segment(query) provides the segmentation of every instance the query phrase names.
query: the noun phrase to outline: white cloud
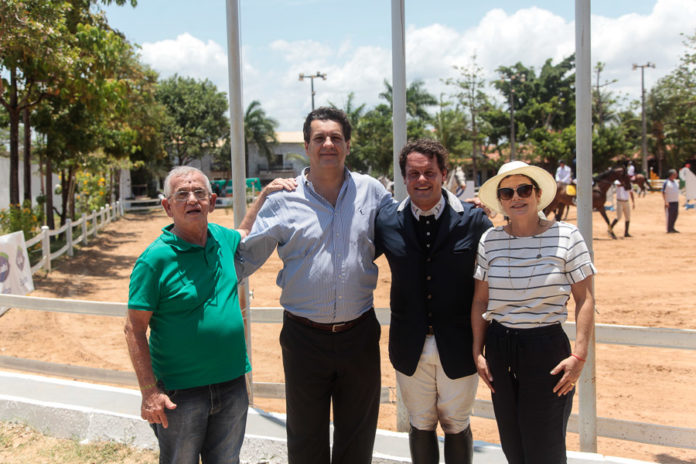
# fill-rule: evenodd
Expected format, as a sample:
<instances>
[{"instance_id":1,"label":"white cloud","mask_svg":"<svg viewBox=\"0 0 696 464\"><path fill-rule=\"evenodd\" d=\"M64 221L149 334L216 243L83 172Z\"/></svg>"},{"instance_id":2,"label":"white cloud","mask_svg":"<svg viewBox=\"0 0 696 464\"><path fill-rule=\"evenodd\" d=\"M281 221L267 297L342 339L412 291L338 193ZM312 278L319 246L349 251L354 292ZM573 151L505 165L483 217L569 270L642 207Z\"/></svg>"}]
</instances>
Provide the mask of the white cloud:
<instances>
[{"instance_id":1,"label":"white cloud","mask_svg":"<svg viewBox=\"0 0 696 464\"><path fill-rule=\"evenodd\" d=\"M144 62L149 64L165 78L177 73L181 75L201 79L207 78L217 85L221 90L226 91L227 75L227 55L225 50L218 44L213 41L204 42L185 32L173 40L166 40L143 44L141 55Z\"/></svg>"},{"instance_id":2,"label":"white cloud","mask_svg":"<svg viewBox=\"0 0 696 464\"><path fill-rule=\"evenodd\" d=\"M263 49L244 48L244 98L247 103L254 99L260 100L267 113L280 122L280 130L299 130L304 116L310 109L310 82L298 82L299 73L327 72L327 81L315 80L316 106L330 102L342 105L351 90L356 93L356 103L367 103L370 107L379 102L378 94L383 90L383 79L391 80L391 51L389 46L355 46L346 38L335 48L315 40L288 41L276 40ZM437 24L419 28L407 27L407 80L423 79L428 90L436 96L448 90L441 79L457 75L452 65L467 65L474 53L487 79L496 79L496 67L521 62L538 70L549 57L556 63L575 51L575 24L540 8L531 7L508 14L500 9L491 9L474 28L459 30ZM603 79L618 79L609 89L636 99L640 94L640 73L631 69L632 63L654 62L658 68L646 70L646 88L654 85L658 78L673 70L684 50L680 33L692 34L695 30L696 2L692 0L659 0L650 15L629 14L618 18L592 17L592 63L605 62ZM143 45L143 59L166 77L174 72L199 78L209 78L227 92L227 60L222 46L210 41L206 43L184 33L176 39Z\"/></svg>"}]
</instances>

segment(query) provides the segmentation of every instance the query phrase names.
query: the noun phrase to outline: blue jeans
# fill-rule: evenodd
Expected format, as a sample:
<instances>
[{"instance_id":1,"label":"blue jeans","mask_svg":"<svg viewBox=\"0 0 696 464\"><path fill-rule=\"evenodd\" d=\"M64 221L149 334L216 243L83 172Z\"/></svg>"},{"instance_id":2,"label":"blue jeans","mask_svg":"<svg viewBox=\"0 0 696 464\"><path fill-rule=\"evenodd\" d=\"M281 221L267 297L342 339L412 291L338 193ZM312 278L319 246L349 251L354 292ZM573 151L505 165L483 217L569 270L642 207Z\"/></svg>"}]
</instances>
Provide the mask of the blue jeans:
<instances>
[{"instance_id":1,"label":"blue jeans","mask_svg":"<svg viewBox=\"0 0 696 464\"><path fill-rule=\"evenodd\" d=\"M227 382L194 388L165 391L177 407L166 412L169 427L165 429L160 423L152 425L159 443L160 453L159 464L199 464L199 455L203 464L239 463L239 456L245 430L249 402L246 388L245 375Z\"/></svg>"}]
</instances>

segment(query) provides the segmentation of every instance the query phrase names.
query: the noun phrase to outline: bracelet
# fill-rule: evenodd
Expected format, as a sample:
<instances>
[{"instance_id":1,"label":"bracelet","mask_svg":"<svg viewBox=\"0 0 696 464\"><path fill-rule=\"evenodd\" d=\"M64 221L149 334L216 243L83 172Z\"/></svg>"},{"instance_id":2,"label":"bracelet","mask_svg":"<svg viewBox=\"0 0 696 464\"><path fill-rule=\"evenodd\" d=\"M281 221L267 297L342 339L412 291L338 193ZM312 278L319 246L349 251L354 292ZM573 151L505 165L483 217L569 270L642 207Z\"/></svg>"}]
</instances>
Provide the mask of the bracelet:
<instances>
[{"instance_id":1,"label":"bracelet","mask_svg":"<svg viewBox=\"0 0 696 464\"><path fill-rule=\"evenodd\" d=\"M155 382L148 385L146 385L140 388L142 390L140 391L145 391L149 390L154 387L157 386L157 382Z\"/></svg>"},{"instance_id":2,"label":"bracelet","mask_svg":"<svg viewBox=\"0 0 696 464\"><path fill-rule=\"evenodd\" d=\"M586 362L586 360L579 356L573 353L571 353L571 356L583 362Z\"/></svg>"}]
</instances>

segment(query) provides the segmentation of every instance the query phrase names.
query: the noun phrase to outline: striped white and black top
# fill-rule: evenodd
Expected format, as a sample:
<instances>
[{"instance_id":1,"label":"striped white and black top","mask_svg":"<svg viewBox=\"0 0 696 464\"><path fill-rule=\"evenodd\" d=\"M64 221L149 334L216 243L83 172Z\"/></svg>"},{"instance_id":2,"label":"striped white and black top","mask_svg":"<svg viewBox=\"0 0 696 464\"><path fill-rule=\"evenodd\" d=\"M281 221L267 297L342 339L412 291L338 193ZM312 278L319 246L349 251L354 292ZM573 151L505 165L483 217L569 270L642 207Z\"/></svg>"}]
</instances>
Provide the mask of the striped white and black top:
<instances>
[{"instance_id":1,"label":"striped white and black top","mask_svg":"<svg viewBox=\"0 0 696 464\"><path fill-rule=\"evenodd\" d=\"M484 319L495 320L504 325L516 328L533 328L566 321L567 315L566 303L571 292L571 284L579 282L596 273L583 237L574 225L562 222L556 222L542 234L526 237L513 236L504 231L502 226L489 229L483 235L479 243L476 271L474 277L479 280L487 281L489 288L489 303Z\"/></svg>"}]
</instances>

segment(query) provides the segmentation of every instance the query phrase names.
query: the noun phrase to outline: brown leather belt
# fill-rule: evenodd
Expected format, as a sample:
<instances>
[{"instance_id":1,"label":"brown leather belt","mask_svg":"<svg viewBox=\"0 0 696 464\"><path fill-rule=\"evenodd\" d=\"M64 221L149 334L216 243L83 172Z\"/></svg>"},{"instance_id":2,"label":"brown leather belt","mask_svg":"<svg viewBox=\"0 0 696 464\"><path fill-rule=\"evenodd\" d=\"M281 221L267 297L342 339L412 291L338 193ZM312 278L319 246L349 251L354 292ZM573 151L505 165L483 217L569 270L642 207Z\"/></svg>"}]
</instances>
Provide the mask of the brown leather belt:
<instances>
[{"instance_id":1,"label":"brown leather belt","mask_svg":"<svg viewBox=\"0 0 696 464\"><path fill-rule=\"evenodd\" d=\"M426 334L429 335L434 335L434 331L432 325L428 325Z\"/></svg>"},{"instance_id":2,"label":"brown leather belt","mask_svg":"<svg viewBox=\"0 0 696 464\"><path fill-rule=\"evenodd\" d=\"M365 312L357 318L349 321L338 323L319 323L303 317L294 314L286 310L284 312L287 317L309 327L332 333L338 333L346 331L352 328L371 314L374 313L374 309L372 308Z\"/></svg>"}]
</instances>

